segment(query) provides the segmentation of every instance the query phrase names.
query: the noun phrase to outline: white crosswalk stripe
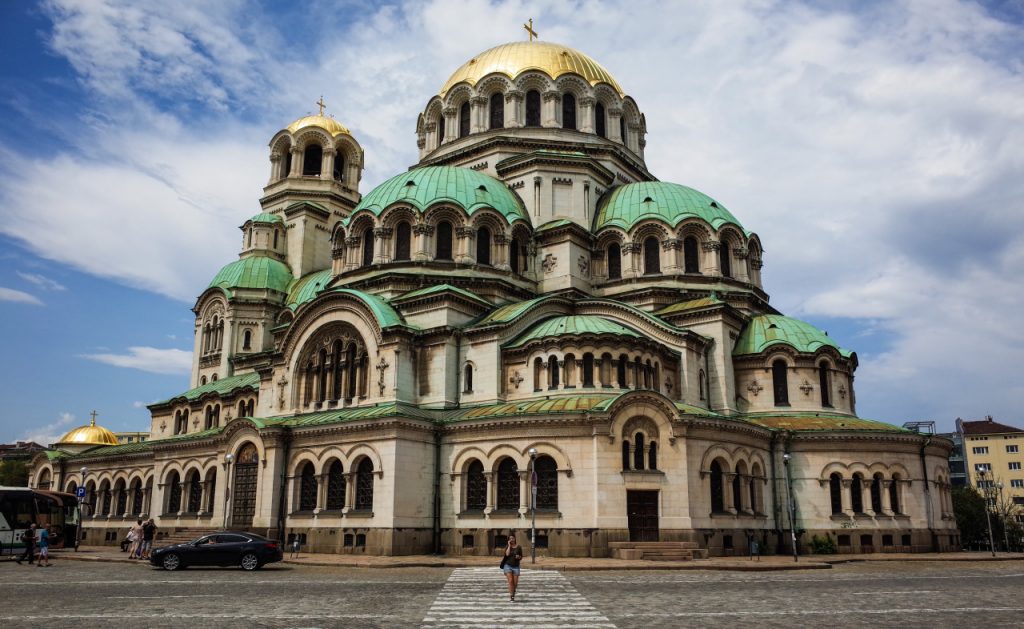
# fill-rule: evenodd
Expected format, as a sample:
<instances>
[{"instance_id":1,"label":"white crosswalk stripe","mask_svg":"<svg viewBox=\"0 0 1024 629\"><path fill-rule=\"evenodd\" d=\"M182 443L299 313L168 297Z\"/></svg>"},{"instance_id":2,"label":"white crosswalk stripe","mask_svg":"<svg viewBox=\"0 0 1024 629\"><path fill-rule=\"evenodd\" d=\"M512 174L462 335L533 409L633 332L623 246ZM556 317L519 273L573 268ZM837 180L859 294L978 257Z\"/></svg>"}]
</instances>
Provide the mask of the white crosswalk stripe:
<instances>
[{"instance_id":1,"label":"white crosswalk stripe","mask_svg":"<svg viewBox=\"0 0 1024 629\"><path fill-rule=\"evenodd\" d=\"M555 571L523 569L515 603L508 600L506 579L497 567L489 568L459 568L454 570L423 620L422 628L490 628L527 627L535 629L578 629L584 627L607 628L614 629L615 625L588 602L563 575Z\"/></svg>"}]
</instances>

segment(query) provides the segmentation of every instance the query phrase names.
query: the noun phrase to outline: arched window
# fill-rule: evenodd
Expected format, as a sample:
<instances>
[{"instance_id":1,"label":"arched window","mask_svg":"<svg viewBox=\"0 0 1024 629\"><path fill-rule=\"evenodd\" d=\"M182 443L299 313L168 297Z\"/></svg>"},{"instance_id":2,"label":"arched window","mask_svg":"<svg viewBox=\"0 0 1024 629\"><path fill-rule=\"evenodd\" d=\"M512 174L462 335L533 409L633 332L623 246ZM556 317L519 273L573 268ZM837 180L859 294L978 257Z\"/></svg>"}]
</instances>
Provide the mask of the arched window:
<instances>
[{"instance_id":1,"label":"arched window","mask_svg":"<svg viewBox=\"0 0 1024 629\"><path fill-rule=\"evenodd\" d=\"M616 372L618 388L624 389L629 387L627 379L627 370L628 358L624 355L621 354L617 362L617 374Z\"/></svg>"},{"instance_id":2,"label":"arched window","mask_svg":"<svg viewBox=\"0 0 1024 629\"><path fill-rule=\"evenodd\" d=\"M168 496L167 505L167 513L172 514L179 512L181 509L181 497L182 489L177 472L172 472L168 478L167 485L167 492Z\"/></svg>"},{"instance_id":3,"label":"arched window","mask_svg":"<svg viewBox=\"0 0 1024 629\"><path fill-rule=\"evenodd\" d=\"M254 415L254 400L249 400L246 411L246 416L251 417Z\"/></svg>"},{"instance_id":4,"label":"arched window","mask_svg":"<svg viewBox=\"0 0 1024 629\"><path fill-rule=\"evenodd\" d=\"M560 382L559 366L557 357L551 356L548 360L548 365L549 389L558 389Z\"/></svg>"},{"instance_id":5,"label":"arched window","mask_svg":"<svg viewBox=\"0 0 1024 629\"><path fill-rule=\"evenodd\" d=\"M328 378L327 353L326 349L321 349L318 354L318 371L317 380L318 381L316 402L322 402L326 400Z\"/></svg>"},{"instance_id":6,"label":"arched window","mask_svg":"<svg viewBox=\"0 0 1024 629\"><path fill-rule=\"evenodd\" d=\"M624 117L620 116L619 119L619 125L621 142L625 145L628 145L628 139L626 126Z\"/></svg>"},{"instance_id":7,"label":"arched window","mask_svg":"<svg viewBox=\"0 0 1024 629\"><path fill-rule=\"evenodd\" d=\"M562 128L576 130L577 128L576 101L574 94L564 94L562 100Z\"/></svg>"},{"instance_id":8,"label":"arched window","mask_svg":"<svg viewBox=\"0 0 1024 629\"><path fill-rule=\"evenodd\" d=\"M707 378L705 372L701 369L698 376L699 394L699 400L707 400Z\"/></svg>"},{"instance_id":9,"label":"arched window","mask_svg":"<svg viewBox=\"0 0 1024 629\"><path fill-rule=\"evenodd\" d=\"M142 513L143 509L143 493L141 481L137 478L132 485L131 492L132 496L131 503L131 515L138 515ZM212 513L212 508L210 510Z\"/></svg>"},{"instance_id":10,"label":"arched window","mask_svg":"<svg viewBox=\"0 0 1024 629\"><path fill-rule=\"evenodd\" d=\"M373 507L373 462L368 458L363 458L357 469L356 484L355 509L362 511L372 511Z\"/></svg>"},{"instance_id":11,"label":"arched window","mask_svg":"<svg viewBox=\"0 0 1024 629\"><path fill-rule=\"evenodd\" d=\"M201 510L202 486L200 479L199 472L194 470L190 475L188 485L188 501L187 512L192 513L196 513Z\"/></svg>"},{"instance_id":12,"label":"arched window","mask_svg":"<svg viewBox=\"0 0 1024 629\"><path fill-rule=\"evenodd\" d=\"M237 417L246 417L246 402L243 400L238 402Z\"/></svg>"},{"instance_id":13,"label":"arched window","mask_svg":"<svg viewBox=\"0 0 1024 629\"><path fill-rule=\"evenodd\" d=\"M452 239L453 231L451 223L447 221L442 221L437 225L436 232L436 250L435 259L440 260L445 260L449 261L453 259L452 254Z\"/></svg>"},{"instance_id":14,"label":"arched window","mask_svg":"<svg viewBox=\"0 0 1024 629\"><path fill-rule=\"evenodd\" d=\"M543 387L543 360L538 356L534 361L533 369L534 383L534 391L541 391Z\"/></svg>"},{"instance_id":15,"label":"arched window","mask_svg":"<svg viewBox=\"0 0 1024 629\"><path fill-rule=\"evenodd\" d=\"M277 229L275 229L273 236L273 248L275 249L278 247L279 233Z\"/></svg>"},{"instance_id":16,"label":"arched window","mask_svg":"<svg viewBox=\"0 0 1024 629\"><path fill-rule=\"evenodd\" d=\"M468 101L462 103L459 109L459 137L467 137L470 133L470 104Z\"/></svg>"},{"instance_id":17,"label":"arched window","mask_svg":"<svg viewBox=\"0 0 1024 629\"><path fill-rule=\"evenodd\" d=\"M549 456L539 456L534 462L534 468L537 478L537 486L536 509L553 511L558 509L558 488L557 465L553 458Z\"/></svg>"},{"instance_id":18,"label":"arched window","mask_svg":"<svg viewBox=\"0 0 1024 629\"><path fill-rule=\"evenodd\" d=\"M592 353L586 353L583 355L582 376L582 386L590 388L594 387L594 357Z\"/></svg>"},{"instance_id":19,"label":"arched window","mask_svg":"<svg viewBox=\"0 0 1024 629\"><path fill-rule=\"evenodd\" d=\"M473 460L470 464L467 470L466 483L466 509L472 511L482 511L486 508L487 500L487 482L483 465L479 460Z\"/></svg>"},{"instance_id":20,"label":"arched window","mask_svg":"<svg viewBox=\"0 0 1024 629\"><path fill-rule=\"evenodd\" d=\"M721 513L725 511L724 506L723 476L721 464L716 460L711 463L710 470L710 484L711 506L712 513Z\"/></svg>"},{"instance_id":21,"label":"arched window","mask_svg":"<svg viewBox=\"0 0 1024 629\"><path fill-rule=\"evenodd\" d=\"M464 368L464 393L471 393L473 390L473 369L472 365L467 363Z\"/></svg>"},{"instance_id":22,"label":"arched window","mask_svg":"<svg viewBox=\"0 0 1024 629\"><path fill-rule=\"evenodd\" d=\"M314 366L311 359L307 364L304 373L303 405L307 405L312 402L314 378Z\"/></svg>"},{"instance_id":23,"label":"arched window","mask_svg":"<svg viewBox=\"0 0 1024 629\"><path fill-rule=\"evenodd\" d=\"M605 108L602 102L596 103L594 112L595 118L595 133L602 138L607 137Z\"/></svg>"},{"instance_id":24,"label":"arched window","mask_svg":"<svg viewBox=\"0 0 1024 629\"><path fill-rule=\"evenodd\" d=\"M114 491L117 496L116 506L114 514L116 516L122 516L127 513L128 495L124 480L118 480L115 486Z\"/></svg>"},{"instance_id":25,"label":"arched window","mask_svg":"<svg viewBox=\"0 0 1024 629\"><path fill-rule=\"evenodd\" d=\"M283 178L289 177L291 172L292 166L292 158L291 149L289 149L284 152L283 159L283 167L281 173Z\"/></svg>"},{"instance_id":26,"label":"arched window","mask_svg":"<svg viewBox=\"0 0 1024 629\"><path fill-rule=\"evenodd\" d=\"M735 473L732 478L732 489L733 507L736 512L739 513L743 511L742 504L742 483L740 473Z\"/></svg>"},{"instance_id":27,"label":"arched window","mask_svg":"<svg viewBox=\"0 0 1024 629\"><path fill-rule=\"evenodd\" d=\"M342 341L339 338L332 343L331 358L331 399L336 400L341 399L342 391L342 376L343 372L342 365Z\"/></svg>"},{"instance_id":28,"label":"arched window","mask_svg":"<svg viewBox=\"0 0 1024 629\"><path fill-rule=\"evenodd\" d=\"M396 227L395 234L395 248L394 261L405 261L410 259L411 241L411 229L409 223L405 221L400 221Z\"/></svg>"},{"instance_id":29,"label":"arched window","mask_svg":"<svg viewBox=\"0 0 1024 629\"><path fill-rule=\"evenodd\" d=\"M340 150L338 151L335 158L332 176L334 180L340 182L344 180L344 157Z\"/></svg>"},{"instance_id":30,"label":"arched window","mask_svg":"<svg viewBox=\"0 0 1024 629\"><path fill-rule=\"evenodd\" d=\"M317 144L311 144L305 148L303 162L303 176L319 176L321 173L323 151L321 146Z\"/></svg>"},{"instance_id":31,"label":"arched window","mask_svg":"<svg viewBox=\"0 0 1024 629\"><path fill-rule=\"evenodd\" d=\"M899 496L899 491L898 484L901 477L897 474L893 474L891 481L888 488L891 508L894 514L901 514L902 512Z\"/></svg>"},{"instance_id":32,"label":"arched window","mask_svg":"<svg viewBox=\"0 0 1024 629\"><path fill-rule=\"evenodd\" d=\"M443 114L439 116L437 124L438 134L437 146L442 145L445 140L446 134L446 118Z\"/></svg>"},{"instance_id":33,"label":"arched window","mask_svg":"<svg viewBox=\"0 0 1024 629\"><path fill-rule=\"evenodd\" d=\"M622 260L621 249L618 243L613 243L608 246L607 253L608 275L608 279L622 279L621 266Z\"/></svg>"},{"instance_id":34,"label":"arched window","mask_svg":"<svg viewBox=\"0 0 1024 629\"><path fill-rule=\"evenodd\" d=\"M358 360L357 359L357 353L355 344L350 343L347 351L346 358L348 374L347 383L346 400L350 400L355 397L356 393Z\"/></svg>"},{"instance_id":35,"label":"arched window","mask_svg":"<svg viewBox=\"0 0 1024 629\"><path fill-rule=\"evenodd\" d=\"M774 402L775 406L789 406L788 393L788 368L786 363L783 359L778 359L772 363Z\"/></svg>"},{"instance_id":36,"label":"arched window","mask_svg":"<svg viewBox=\"0 0 1024 629\"><path fill-rule=\"evenodd\" d=\"M851 506L854 513L862 514L864 512L863 503L863 486L862 475L858 473L853 475L851 485Z\"/></svg>"},{"instance_id":37,"label":"arched window","mask_svg":"<svg viewBox=\"0 0 1024 629\"><path fill-rule=\"evenodd\" d=\"M881 473L876 473L873 477L870 491L872 510L876 515L882 514L882 481L883 477Z\"/></svg>"},{"instance_id":38,"label":"arched window","mask_svg":"<svg viewBox=\"0 0 1024 629\"><path fill-rule=\"evenodd\" d=\"M622 445L622 470L627 471L631 469L631 464L630 466L631 458L631 445L629 440L623 440Z\"/></svg>"},{"instance_id":39,"label":"arched window","mask_svg":"<svg viewBox=\"0 0 1024 629\"><path fill-rule=\"evenodd\" d=\"M650 236L644 240L644 262L645 266L644 273L648 275L660 273L660 259L659 242L656 237Z\"/></svg>"},{"instance_id":40,"label":"arched window","mask_svg":"<svg viewBox=\"0 0 1024 629\"><path fill-rule=\"evenodd\" d=\"M213 513L215 504L216 475L216 469L212 469L208 472L205 484L207 495L207 503L205 506L206 513ZM141 487L138 490L138 498L141 504L142 495Z\"/></svg>"},{"instance_id":41,"label":"arched window","mask_svg":"<svg viewBox=\"0 0 1024 629\"><path fill-rule=\"evenodd\" d=\"M243 350L250 350L251 348L252 333L251 330L246 329L243 334Z\"/></svg>"},{"instance_id":42,"label":"arched window","mask_svg":"<svg viewBox=\"0 0 1024 629\"><path fill-rule=\"evenodd\" d=\"M509 257L510 269L514 274L518 274L521 272L520 267L520 246L517 238L512 238L509 247Z\"/></svg>"},{"instance_id":43,"label":"arched window","mask_svg":"<svg viewBox=\"0 0 1024 629\"><path fill-rule=\"evenodd\" d=\"M638 432L634 437L633 460L633 469L638 470L642 470L646 469L644 460L645 456L644 434Z\"/></svg>"},{"instance_id":44,"label":"arched window","mask_svg":"<svg viewBox=\"0 0 1024 629\"><path fill-rule=\"evenodd\" d=\"M842 482L840 474L836 473L832 473L829 478L829 487L831 503L831 513L834 515L840 515L843 513L841 492L842 492Z\"/></svg>"},{"instance_id":45,"label":"arched window","mask_svg":"<svg viewBox=\"0 0 1024 629\"><path fill-rule=\"evenodd\" d=\"M363 233L362 246L362 266L370 266L373 264L374 254L374 236L372 227L368 227Z\"/></svg>"},{"instance_id":46,"label":"arched window","mask_svg":"<svg viewBox=\"0 0 1024 629\"><path fill-rule=\"evenodd\" d=\"M653 470L657 470L657 442L653 441L649 444L648 459L648 469Z\"/></svg>"},{"instance_id":47,"label":"arched window","mask_svg":"<svg viewBox=\"0 0 1024 629\"><path fill-rule=\"evenodd\" d=\"M830 382L828 364L824 361L819 364L819 384L821 393L822 407L832 407L830 392Z\"/></svg>"},{"instance_id":48,"label":"arched window","mask_svg":"<svg viewBox=\"0 0 1024 629\"><path fill-rule=\"evenodd\" d=\"M511 510L518 509L520 505L520 486L518 470L516 463L513 459L505 457L500 463L498 469L497 504L498 510Z\"/></svg>"},{"instance_id":49,"label":"arched window","mask_svg":"<svg viewBox=\"0 0 1024 629\"><path fill-rule=\"evenodd\" d=\"M720 265L721 275L724 277L732 277L731 264L731 257L730 248L728 242L722 241L720 244L719 254L720 258Z\"/></svg>"},{"instance_id":50,"label":"arched window","mask_svg":"<svg viewBox=\"0 0 1024 629\"><path fill-rule=\"evenodd\" d=\"M300 486L298 506L298 511L312 511L316 509L317 505L317 481L314 468L312 462L307 462L303 467L300 476Z\"/></svg>"},{"instance_id":51,"label":"arched window","mask_svg":"<svg viewBox=\"0 0 1024 629\"><path fill-rule=\"evenodd\" d=\"M683 241L684 259L684 273L700 273L699 265L698 243L695 237L691 236L687 236Z\"/></svg>"},{"instance_id":52,"label":"arched window","mask_svg":"<svg viewBox=\"0 0 1024 629\"><path fill-rule=\"evenodd\" d=\"M539 91L535 90L529 90L526 95L526 112L525 127L537 127L541 126L541 97Z\"/></svg>"},{"instance_id":53,"label":"arched window","mask_svg":"<svg viewBox=\"0 0 1024 629\"><path fill-rule=\"evenodd\" d=\"M491 233L489 229L485 227L481 227L477 232L476 245L476 260L478 264L487 265L491 265Z\"/></svg>"},{"instance_id":54,"label":"arched window","mask_svg":"<svg viewBox=\"0 0 1024 629\"><path fill-rule=\"evenodd\" d=\"M326 507L327 510L338 511L342 509L345 505L346 484L343 472L343 467L339 460L335 459L328 469Z\"/></svg>"},{"instance_id":55,"label":"arched window","mask_svg":"<svg viewBox=\"0 0 1024 629\"><path fill-rule=\"evenodd\" d=\"M504 127L504 95L500 93L491 94L490 101L490 114L489 129L500 129Z\"/></svg>"}]
</instances>

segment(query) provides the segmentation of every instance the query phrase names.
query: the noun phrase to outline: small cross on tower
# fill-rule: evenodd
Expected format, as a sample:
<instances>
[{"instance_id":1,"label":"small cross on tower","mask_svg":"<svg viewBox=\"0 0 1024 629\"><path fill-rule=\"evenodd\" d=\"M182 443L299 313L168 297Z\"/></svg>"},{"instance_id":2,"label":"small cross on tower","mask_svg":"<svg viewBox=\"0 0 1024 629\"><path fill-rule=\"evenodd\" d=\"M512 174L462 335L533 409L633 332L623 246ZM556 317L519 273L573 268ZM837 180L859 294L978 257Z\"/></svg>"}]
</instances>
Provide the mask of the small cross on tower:
<instances>
[{"instance_id":1,"label":"small cross on tower","mask_svg":"<svg viewBox=\"0 0 1024 629\"><path fill-rule=\"evenodd\" d=\"M323 116L325 106L326 106L323 100L323 96L321 94L320 99L314 104L317 104L319 108L319 116Z\"/></svg>"},{"instance_id":2,"label":"small cross on tower","mask_svg":"<svg viewBox=\"0 0 1024 629\"><path fill-rule=\"evenodd\" d=\"M91 417L91 425L95 426L96 422L96 418L98 414L97 411L93 410L90 415Z\"/></svg>"},{"instance_id":3,"label":"small cross on tower","mask_svg":"<svg viewBox=\"0 0 1024 629\"><path fill-rule=\"evenodd\" d=\"M527 23L523 24L523 28L528 32L529 37L529 41L533 41L534 38L539 38L538 34L533 28L533 21L531 17Z\"/></svg>"}]
</instances>

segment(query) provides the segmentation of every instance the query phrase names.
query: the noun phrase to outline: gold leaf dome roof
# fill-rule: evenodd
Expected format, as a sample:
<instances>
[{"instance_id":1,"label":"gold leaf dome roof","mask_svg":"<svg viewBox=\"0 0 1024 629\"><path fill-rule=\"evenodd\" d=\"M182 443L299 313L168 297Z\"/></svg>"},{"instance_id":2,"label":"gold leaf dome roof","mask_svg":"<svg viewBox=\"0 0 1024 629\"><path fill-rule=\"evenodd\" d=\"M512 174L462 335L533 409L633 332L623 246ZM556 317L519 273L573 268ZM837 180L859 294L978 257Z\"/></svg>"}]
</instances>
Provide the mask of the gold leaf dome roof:
<instances>
[{"instance_id":1,"label":"gold leaf dome roof","mask_svg":"<svg viewBox=\"0 0 1024 629\"><path fill-rule=\"evenodd\" d=\"M333 118L324 115L314 114L299 119L288 125L287 130L292 133L294 133L306 127L319 127L328 131L333 137L342 134L351 134L350 130Z\"/></svg>"},{"instance_id":2,"label":"gold leaf dome roof","mask_svg":"<svg viewBox=\"0 0 1024 629\"><path fill-rule=\"evenodd\" d=\"M491 73L501 73L513 80L525 71L540 70L555 79L564 74L573 73L585 78L592 86L602 83L608 84L621 96L625 94L617 82L606 69L586 54L561 44L543 41L522 41L500 45L478 54L454 72L439 92L442 97L457 84L464 81L472 85Z\"/></svg>"},{"instance_id":3,"label":"gold leaf dome roof","mask_svg":"<svg viewBox=\"0 0 1024 629\"><path fill-rule=\"evenodd\" d=\"M63 444L68 445L118 445L117 437L109 430L95 424L95 417L93 417L88 425L78 427L70 431L61 438L57 443L59 445Z\"/></svg>"}]
</instances>

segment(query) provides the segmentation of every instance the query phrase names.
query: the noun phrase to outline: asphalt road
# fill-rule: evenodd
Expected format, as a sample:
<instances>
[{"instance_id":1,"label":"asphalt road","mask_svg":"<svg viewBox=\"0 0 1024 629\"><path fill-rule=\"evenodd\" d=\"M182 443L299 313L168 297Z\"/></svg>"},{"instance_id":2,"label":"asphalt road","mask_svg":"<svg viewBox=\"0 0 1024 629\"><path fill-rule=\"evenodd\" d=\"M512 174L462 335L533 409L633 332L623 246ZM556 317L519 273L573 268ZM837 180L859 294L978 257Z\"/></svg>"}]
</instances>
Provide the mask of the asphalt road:
<instances>
[{"instance_id":1,"label":"asphalt road","mask_svg":"<svg viewBox=\"0 0 1024 629\"><path fill-rule=\"evenodd\" d=\"M436 569L425 568L363 569L275 564L250 574L237 569L194 568L172 573L141 564L59 561L51 568L27 567L0 560L0 627L101 627L105 629L157 627L364 627L610 627L650 629L656 627L733 627L740 624L768 627L1024 627L1024 563L910 562L861 563L805 572L623 571L536 574L524 571L516 603L510 603L498 568Z\"/></svg>"}]
</instances>

